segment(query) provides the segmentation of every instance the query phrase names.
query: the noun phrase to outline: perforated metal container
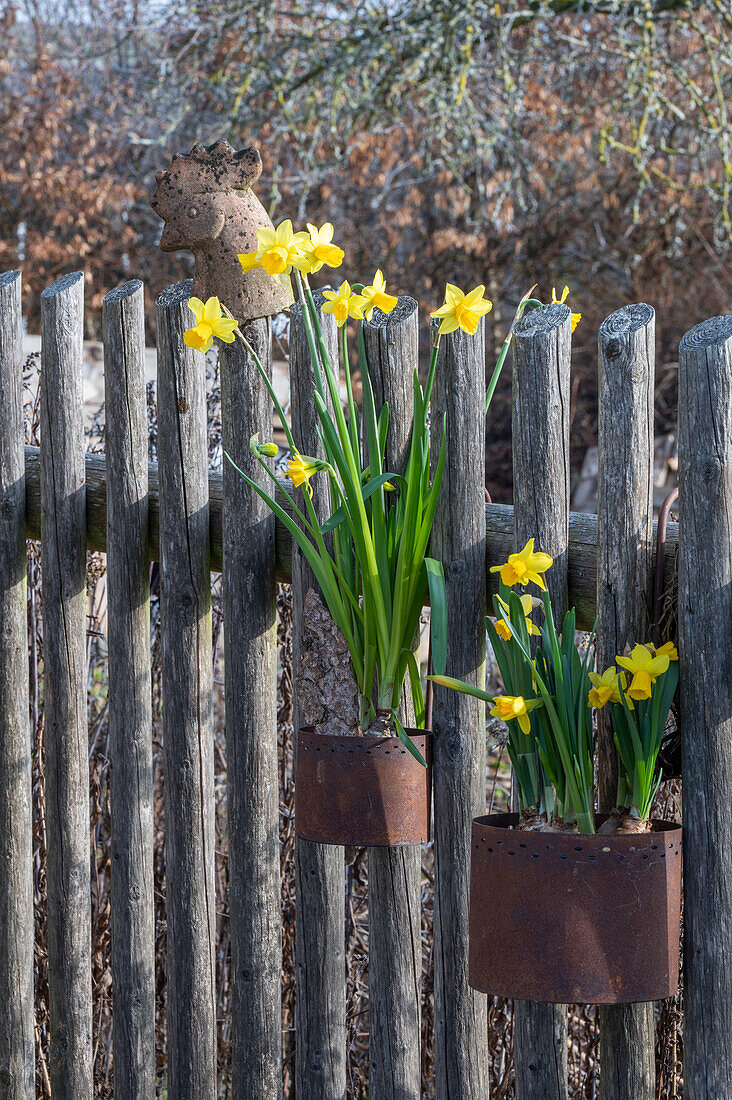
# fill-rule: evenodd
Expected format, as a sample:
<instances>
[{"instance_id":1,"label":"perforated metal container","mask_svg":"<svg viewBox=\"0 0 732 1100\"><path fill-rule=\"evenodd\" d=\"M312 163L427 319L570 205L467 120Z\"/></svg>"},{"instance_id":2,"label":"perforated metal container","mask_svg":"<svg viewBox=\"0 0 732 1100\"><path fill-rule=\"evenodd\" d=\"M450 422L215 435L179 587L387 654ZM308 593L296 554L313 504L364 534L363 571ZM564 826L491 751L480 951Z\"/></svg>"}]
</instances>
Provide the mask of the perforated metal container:
<instances>
[{"instance_id":1,"label":"perforated metal container","mask_svg":"<svg viewBox=\"0 0 732 1100\"><path fill-rule=\"evenodd\" d=\"M399 738L375 736L360 737L320 735L305 727L298 732L296 772L296 833L302 838L324 843L364 846L387 846L421 844L429 839L430 824L432 733L411 729L407 732L427 763L426 768L412 755Z\"/></svg>"},{"instance_id":2,"label":"perforated metal container","mask_svg":"<svg viewBox=\"0 0 732 1100\"><path fill-rule=\"evenodd\" d=\"M678 987L681 871L681 825L654 821L652 833L608 836L518 831L518 815L498 814L474 819L472 826L469 965L469 985L488 994L533 1001L610 1004L657 1000L673 996Z\"/></svg>"}]
</instances>

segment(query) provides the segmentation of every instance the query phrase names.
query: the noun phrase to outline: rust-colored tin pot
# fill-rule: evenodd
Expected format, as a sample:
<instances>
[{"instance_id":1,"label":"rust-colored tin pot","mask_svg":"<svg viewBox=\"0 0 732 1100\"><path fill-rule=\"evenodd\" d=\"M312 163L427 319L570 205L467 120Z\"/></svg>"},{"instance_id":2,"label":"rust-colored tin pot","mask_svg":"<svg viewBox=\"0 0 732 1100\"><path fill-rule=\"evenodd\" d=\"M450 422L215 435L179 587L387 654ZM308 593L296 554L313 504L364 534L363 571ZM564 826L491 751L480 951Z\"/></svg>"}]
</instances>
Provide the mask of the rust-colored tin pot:
<instances>
[{"instance_id":1,"label":"rust-colored tin pot","mask_svg":"<svg viewBox=\"0 0 732 1100\"><path fill-rule=\"evenodd\" d=\"M427 763L426 768L416 760L399 738L369 735L362 737L321 735L306 726L298 732L296 772L296 832L299 837L317 842L358 846L420 845L429 839L432 765L432 733L411 729L407 732Z\"/></svg>"},{"instance_id":2,"label":"rust-colored tin pot","mask_svg":"<svg viewBox=\"0 0 732 1100\"><path fill-rule=\"evenodd\" d=\"M469 962L469 983L473 988L493 995L540 1002L614 1004L660 1000L674 995L678 987L682 826L662 821L653 822L653 831L647 834L599 835L530 832L511 828L519 822L516 814L497 814L474 819L472 827Z\"/></svg>"}]
</instances>

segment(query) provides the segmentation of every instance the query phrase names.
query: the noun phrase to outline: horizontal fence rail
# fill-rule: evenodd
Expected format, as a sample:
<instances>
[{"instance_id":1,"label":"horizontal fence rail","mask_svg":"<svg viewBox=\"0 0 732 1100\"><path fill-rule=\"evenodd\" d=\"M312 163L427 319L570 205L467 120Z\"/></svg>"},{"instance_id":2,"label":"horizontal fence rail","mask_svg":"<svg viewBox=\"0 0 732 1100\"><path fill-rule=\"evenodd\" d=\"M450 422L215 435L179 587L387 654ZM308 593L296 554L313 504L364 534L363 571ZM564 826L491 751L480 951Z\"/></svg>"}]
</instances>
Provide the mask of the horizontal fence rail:
<instances>
[{"instance_id":1,"label":"horizontal fence rail","mask_svg":"<svg viewBox=\"0 0 732 1100\"><path fill-rule=\"evenodd\" d=\"M184 343L190 282L171 287L158 299L158 460L149 462L143 364L142 283L130 282L107 295L104 306L107 454L84 454L82 396L83 274L67 275L44 291L40 447L23 446L20 276L11 272L0 279L0 992L11 1009L0 1022L0 1099L31 1100L40 1038L33 1012L33 908L48 934L50 1081L52 1100L90 1100L98 1084L98 944L91 944L94 863L90 859L86 551L106 553L111 815L111 979L114 1001L112 1070L116 1095L137 1098L165 1089L174 1100L211 1100L224 1092L242 1100L278 1100L288 1079L300 1100L345 1100L355 1036L370 1033L370 1095L377 1100L488 1100L491 1046L486 998L468 987L469 823L486 806L484 706L437 687L434 697L434 864L421 864L418 848L369 854L370 1013L350 1013L349 929L354 852L305 841L285 844L291 780L278 784L276 581L292 582L294 678L304 642L304 600L314 578L290 536L234 473L210 470L205 361ZM486 601L499 582L490 570L532 536L556 558L549 592L555 613L574 604L580 630L598 625L600 662L647 633L659 533L666 609L678 607L684 748L685 954L684 1088L690 1100L718 1100L728 1092L732 1065L732 897L728 864L732 832L732 596L732 317L705 322L683 338L680 356L680 524L652 522L654 314L650 306L631 305L607 318L599 332L599 515L569 512L571 322L568 307L556 303L531 312L515 327L513 411L514 506L486 503L475 459L484 449L484 339L450 333L441 344L431 429L438 443L447 414L447 463L431 549L444 558L449 612L448 673L484 682ZM649 1100L654 1094L653 1006L630 1006L601 1012L600 1100ZM513 1015L517 1099L567 1098L567 1009L522 1002ZM404 298L391 320L368 324L365 339L376 393L391 398L390 469L402 463L416 350L416 304ZM270 438L272 402L237 344L221 356L223 446L253 473L249 437ZM29 721L24 536L43 544L43 718ZM302 315L292 318L290 379L295 437L307 453L317 453L310 361ZM296 1015L283 1027L281 882L288 866L295 886ZM47 897L34 898L31 779L46 800ZM211 575L223 572L224 681L215 680ZM615 784L609 728L599 722L600 809L612 807ZM150 561L160 562L160 664L150 664ZM428 1067L419 1015L432 983L434 970L434 1069ZM247 331L266 365L271 361L271 325L257 320ZM156 959L165 957L167 1018L156 1000ZM434 936L422 907L428 881L434 892ZM32 773L32 757L45 736L45 775ZM335 356L337 334L333 316L323 318L325 338ZM321 522L327 519L328 499L318 484L313 499ZM160 788L165 824L160 858L156 794ZM162 691L151 710L151 679L160 670ZM166 908L163 935L155 917L164 890ZM224 892L214 874L217 859L226 863ZM215 766L225 745L225 784ZM222 1008L222 960L230 997Z\"/></svg>"},{"instance_id":2,"label":"horizontal fence rail","mask_svg":"<svg viewBox=\"0 0 732 1100\"><path fill-rule=\"evenodd\" d=\"M568 566L569 606L576 606L578 629L589 630L593 627L597 611L597 564L598 558L597 517L594 513L569 512L569 561ZM106 510L107 488L106 461L103 454L86 454L87 519L87 550L106 553ZM486 568L505 560L514 548L514 508L510 505L487 503L486 508ZM40 538L41 521L40 498L40 456L38 447L25 446L26 488L26 536L32 539ZM210 528L210 562L212 571L220 572L222 567L222 473L209 471ZM159 561L159 500L157 463L149 463L149 532L148 555L151 561ZM275 526L275 547L277 579L285 583L291 582L292 538L278 520ZM664 590L668 595L674 591L678 545L678 523L667 522L664 563ZM497 574L487 573L488 594L498 591ZM653 529L654 546L659 525L654 520ZM282 494L280 500L284 508L287 502Z\"/></svg>"}]
</instances>

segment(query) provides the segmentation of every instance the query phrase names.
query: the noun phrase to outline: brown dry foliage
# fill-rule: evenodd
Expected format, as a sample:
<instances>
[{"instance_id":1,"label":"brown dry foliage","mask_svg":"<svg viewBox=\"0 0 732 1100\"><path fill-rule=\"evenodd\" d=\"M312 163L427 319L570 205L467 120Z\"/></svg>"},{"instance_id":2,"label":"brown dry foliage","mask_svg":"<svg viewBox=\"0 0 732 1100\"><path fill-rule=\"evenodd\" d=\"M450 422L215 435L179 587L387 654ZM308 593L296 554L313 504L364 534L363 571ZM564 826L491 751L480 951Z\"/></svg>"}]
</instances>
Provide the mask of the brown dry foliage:
<instances>
[{"instance_id":1,"label":"brown dry foliage","mask_svg":"<svg viewBox=\"0 0 732 1100\"><path fill-rule=\"evenodd\" d=\"M487 329L496 352L521 293L535 281L543 298L567 281L584 319L574 336L573 463L576 467L595 433L595 354L597 325L609 312L630 301L647 300L656 307L660 372L674 361L680 335L700 319L728 310L732 262L724 226L725 178L732 178L731 127L715 97L715 78L729 87L730 57L719 0L659 21L657 36L627 18L568 14L496 34L487 15L466 81L465 101L448 109L426 77L385 88L390 113L359 115L372 62L364 44L363 67L331 38L335 22L296 0L284 4L218 3L174 6L168 20L141 31L135 5L109 0L96 5L97 19L68 42L57 26L22 23L7 3L0 23L6 47L0 60L0 128L4 154L0 168L0 269L22 264L29 331L39 331L39 294L48 281L83 265L86 272L87 334L97 336L102 296L130 276L146 281L148 332L154 341L154 298L167 284L191 273L189 254L164 255L156 248L161 226L148 204L154 173L175 149L226 134L235 144L258 143L266 168L257 190L274 215L333 222L347 246L348 276L368 278L381 266L393 289L418 297L424 316L440 302L445 280L468 286L482 281L495 304ZM511 500L509 372L497 391L488 425L488 482L495 500ZM284 101L278 97L331 48L334 67ZM471 29L433 0L435 14L458 39ZM477 119L472 148L459 123ZM685 109L684 123L668 112L676 100ZM388 47L376 41L374 57L383 57Z\"/></svg>"}]
</instances>

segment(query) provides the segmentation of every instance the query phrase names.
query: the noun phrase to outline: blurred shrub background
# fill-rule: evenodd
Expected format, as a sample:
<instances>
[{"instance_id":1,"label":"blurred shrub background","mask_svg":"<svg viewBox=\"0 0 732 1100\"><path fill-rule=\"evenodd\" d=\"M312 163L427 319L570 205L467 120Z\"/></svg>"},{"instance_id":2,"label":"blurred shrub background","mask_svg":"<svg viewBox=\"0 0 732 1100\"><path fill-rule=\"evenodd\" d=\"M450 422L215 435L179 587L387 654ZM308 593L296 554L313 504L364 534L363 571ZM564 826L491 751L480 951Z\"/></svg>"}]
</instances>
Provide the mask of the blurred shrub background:
<instances>
[{"instance_id":1,"label":"blurred shrub background","mask_svg":"<svg viewBox=\"0 0 732 1100\"><path fill-rule=\"evenodd\" d=\"M575 335L574 464L594 436L596 327L605 315L629 301L645 300L656 306L660 383L684 330L706 316L729 311L732 268L732 11L727 0L692 3L669 0L534 0L454 4L448 0L185 0L14 0L0 4L3 49L0 61L0 270L22 264L30 331L39 331L39 293L48 282L83 265L87 273L87 335L98 336L101 299L116 283L133 276L146 280L149 339L154 342L154 298L165 285L191 272L191 256L157 251L161 224L148 205L154 174L177 151L224 136L236 146L257 143L266 166L257 191L274 218L332 220L346 246L348 275L369 278L380 265L393 288L416 296L425 310L440 303L444 282L485 283L495 304L488 330L498 348L520 294L535 281L545 299L567 282L584 319ZM508 408L509 381L505 377L490 419L488 454L498 499L509 499ZM666 380L663 397L673 405L675 385Z\"/></svg>"}]
</instances>

